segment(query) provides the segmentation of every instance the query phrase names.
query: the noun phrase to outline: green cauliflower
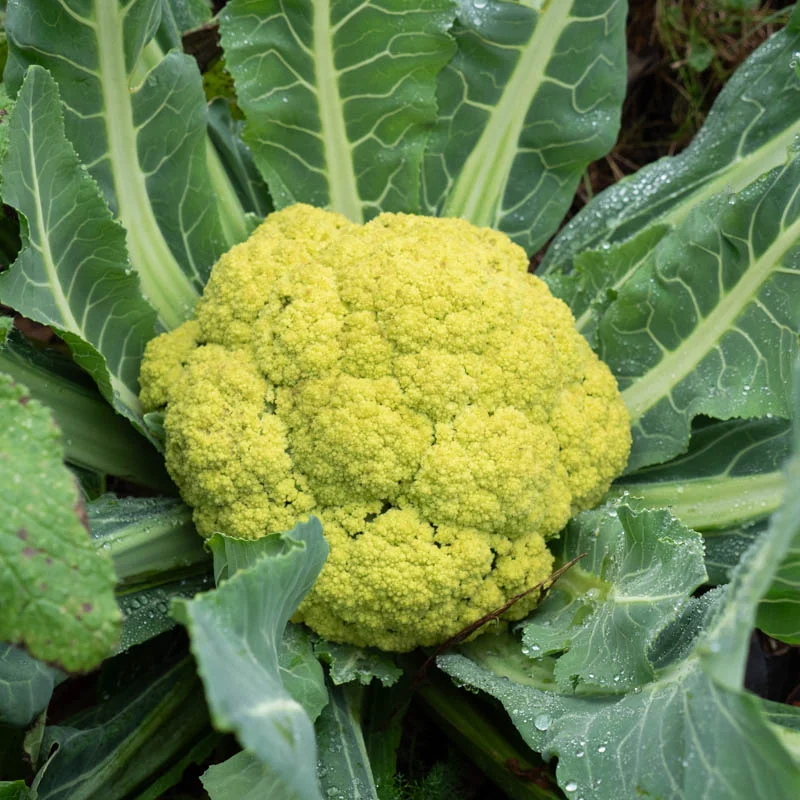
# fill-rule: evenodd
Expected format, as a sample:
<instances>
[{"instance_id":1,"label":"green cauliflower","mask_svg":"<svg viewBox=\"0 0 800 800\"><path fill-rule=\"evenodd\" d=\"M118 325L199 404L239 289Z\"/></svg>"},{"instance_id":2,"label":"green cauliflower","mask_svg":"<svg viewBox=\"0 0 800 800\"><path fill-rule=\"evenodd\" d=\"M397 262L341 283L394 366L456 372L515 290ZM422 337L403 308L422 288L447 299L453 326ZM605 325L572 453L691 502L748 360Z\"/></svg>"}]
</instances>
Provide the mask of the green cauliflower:
<instances>
[{"instance_id":1,"label":"green cauliflower","mask_svg":"<svg viewBox=\"0 0 800 800\"><path fill-rule=\"evenodd\" d=\"M576 331L570 310L527 270L526 254L502 234L457 220L386 213L361 226L339 215L300 204L271 215L245 242L231 249L215 266L193 320L149 343L141 373L142 401L147 410L165 408L166 463L204 536L219 532L251 539L286 530L311 513L321 518L330 547L329 561L295 617L331 640L398 651L440 643L549 575L553 559L544 542L561 530L570 516L597 503L626 463L630 445L629 419L613 376ZM506 613L508 620L524 617L537 601L532 594Z\"/></svg>"}]
</instances>

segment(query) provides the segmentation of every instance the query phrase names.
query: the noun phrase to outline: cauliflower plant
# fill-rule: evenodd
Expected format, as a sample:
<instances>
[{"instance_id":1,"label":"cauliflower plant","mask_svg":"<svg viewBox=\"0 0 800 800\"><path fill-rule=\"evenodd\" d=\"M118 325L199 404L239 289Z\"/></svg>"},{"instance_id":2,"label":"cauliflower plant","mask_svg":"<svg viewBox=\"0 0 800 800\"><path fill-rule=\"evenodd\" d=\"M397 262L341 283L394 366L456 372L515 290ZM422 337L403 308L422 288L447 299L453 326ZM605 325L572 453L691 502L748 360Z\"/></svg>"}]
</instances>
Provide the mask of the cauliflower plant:
<instances>
[{"instance_id":1,"label":"cauliflower plant","mask_svg":"<svg viewBox=\"0 0 800 800\"><path fill-rule=\"evenodd\" d=\"M246 241L225 254L215 266L193 320L149 343L141 375L142 401L148 411L165 407L166 463L204 536L218 531L250 539L286 530L311 512L321 518L330 548L329 560L296 616L328 639L398 651L439 643L549 575L553 560L545 544L574 513L596 504L626 463L630 445L629 420L613 376L576 331L570 310L527 270L526 254L503 234L458 220L385 213L363 226L310 206L296 205L271 215ZM521 619L536 600L519 601L506 616Z\"/></svg>"}]
</instances>

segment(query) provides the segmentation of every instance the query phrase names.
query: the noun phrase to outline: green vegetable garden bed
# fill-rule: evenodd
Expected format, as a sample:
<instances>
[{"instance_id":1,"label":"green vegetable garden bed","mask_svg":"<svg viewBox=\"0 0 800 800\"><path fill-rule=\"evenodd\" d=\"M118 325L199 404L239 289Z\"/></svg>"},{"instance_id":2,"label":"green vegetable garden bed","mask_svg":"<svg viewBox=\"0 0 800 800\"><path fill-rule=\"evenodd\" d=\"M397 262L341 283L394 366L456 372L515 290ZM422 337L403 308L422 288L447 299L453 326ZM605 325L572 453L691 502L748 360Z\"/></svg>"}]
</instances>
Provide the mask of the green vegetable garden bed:
<instances>
[{"instance_id":1,"label":"green vegetable garden bed","mask_svg":"<svg viewBox=\"0 0 800 800\"><path fill-rule=\"evenodd\" d=\"M0 102L0 800L175 798L309 800L552 799L771 800L800 797L800 442L795 422L800 395L800 11L782 2L569 0L195 0L7 0L2 7L5 64Z\"/></svg>"}]
</instances>

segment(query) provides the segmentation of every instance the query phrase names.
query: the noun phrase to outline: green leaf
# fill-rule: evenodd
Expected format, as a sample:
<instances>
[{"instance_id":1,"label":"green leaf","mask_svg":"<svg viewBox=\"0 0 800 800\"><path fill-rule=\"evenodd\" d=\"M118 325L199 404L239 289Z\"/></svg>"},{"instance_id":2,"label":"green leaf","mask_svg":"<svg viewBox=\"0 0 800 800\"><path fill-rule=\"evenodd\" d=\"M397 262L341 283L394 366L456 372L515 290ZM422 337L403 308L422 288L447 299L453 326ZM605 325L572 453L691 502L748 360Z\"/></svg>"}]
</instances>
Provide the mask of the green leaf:
<instances>
[{"instance_id":1,"label":"green leaf","mask_svg":"<svg viewBox=\"0 0 800 800\"><path fill-rule=\"evenodd\" d=\"M211 800L262 800L266 798L279 797L283 800L305 800L304 796L287 789L284 783L253 755L244 750L222 763L213 765L201 776L202 783Z\"/></svg>"},{"instance_id":2,"label":"green leaf","mask_svg":"<svg viewBox=\"0 0 800 800\"><path fill-rule=\"evenodd\" d=\"M174 607L176 615L188 629L214 723L218 730L235 732L241 744L256 756L282 788L282 796L296 795L300 798L321 798L315 779L316 749L312 724L304 708L290 696L281 679L279 656L280 640L289 618L312 585L327 556L327 547L318 520L312 518L281 537L264 537L275 540L290 539L290 545L282 552L262 541L250 542L215 536L215 560L226 560L215 571L229 576L214 590L189 601L179 601Z\"/></svg>"},{"instance_id":3,"label":"green leaf","mask_svg":"<svg viewBox=\"0 0 800 800\"><path fill-rule=\"evenodd\" d=\"M758 612L757 624L760 629L777 639L792 644L800 644L800 559L800 523L795 515L794 521L796 532L779 566L775 572L770 589L762 597ZM776 524L791 524L790 515L797 512L798 506L796 499L788 496L791 491L800 492L800 457L795 456L794 463L790 465L788 477L789 488L784 506L776 514ZM800 409L800 361L795 366L794 386L796 406ZM795 454L800 453L800 422L796 422L794 442Z\"/></svg>"},{"instance_id":4,"label":"green leaf","mask_svg":"<svg viewBox=\"0 0 800 800\"><path fill-rule=\"evenodd\" d=\"M402 677L403 671L397 664L392 654L372 648L361 648L353 645L331 642L320 638L314 645L315 654L329 665L329 672L331 680L336 686L356 681L363 685L367 685L376 677L385 688L393 685Z\"/></svg>"},{"instance_id":5,"label":"green leaf","mask_svg":"<svg viewBox=\"0 0 800 800\"><path fill-rule=\"evenodd\" d=\"M560 800L562 795L534 778L542 769L542 760L530 751L509 723L487 703L476 704L472 696L458 690L443 676L433 674L417 688L420 698L440 729L455 743L466 758L504 792L503 796L513 800ZM453 794L438 790L436 797L450 798ZM422 782L419 795L420 800L427 799Z\"/></svg>"},{"instance_id":6,"label":"green leaf","mask_svg":"<svg viewBox=\"0 0 800 800\"><path fill-rule=\"evenodd\" d=\"M557 778L568 797L608 800L648 796L692 800L746 797L761 800L796 796L800 788L800 771L763 715L756 697L723 689L702 670L697 654L637 693L615 696L570 697L542 691L531 683L529 662L513 639L485 636L461 655L440 656L440 666L458 682L487 692L500 701L531 749L558 758Z\"/></svg>"},{"instance_id":7,"label":"green leaf","mask_svg":"<svg viewBox=\"0 0 800 800\"><path fill-rule=\"evenodd\" d=\"M800 644L800 529L789 551L776 575L772 585L762 600L759 609L757 624L760 629L775 639L794 645Z\"/></svg>"},{"instance_id":8,"label":"green leaf","mask_svg":"<svg viewBox=\"0 0 800 800\"><path fill-rule=\"evenodd\" d=\"M217 98L208 105L209 136L225 172L229 176L241 207L247 212L261 218L265 217L273 208L266 185L258 171L251 152L240 138L244 124L241 120L234 120L231 116L228 102L221 98Z\"/></svg>"},{"instance_id":9,"label":"green leaf","mask_svg":"<svg viewBox=\"0 0 800 800\"><path fill-rule=\"evenodd\" d=\"M172 495L177 491L165 470L162 457L124 418L114 412L85 374L68 358L51 349L35 349L22 336L12 331L3 344L0 331L0 371L9 375L16 381L27 386L32 397L50 408L64 438L65 458L74 467L116 476Z\"/></svg>"},{"instance_id":10,"label":"green leaf","mask_svg":"<svg viewBox=\"0 0 800 800\"><path fill-rule=\"evenodd\" d=\"M315 655L313 647L313 634L305 626L289 623L284 632L279 647L278 655L281 680L285 689L293 699L302 705L312 722L316 720L328 702L328 697L323 670Z\"/></svg>"},{"instance_id":11,"label":"green leaf","mask_svg":"<svg viewBox=\"0 0 800 800\"><path fill-rule=\"evenodd\" d=\"M68 343L77 363L91 375L108 401L119 413L140 424L141 408L138 399L138 370L145 343L153 335L155 315L140 295L137 278L130 272L125 245L125 232L113 220L92 179L80 165L72 147L64 135L63 118L56 85L45 70L35 66L29 70L8 123L9 148L3 164L3 201L17 209L27 220L24 248L12 267L0 276L0 300L28 317L52 326Z\"/></svg>"},{"instance_id":12,"label":"green leaf","mask_svg":"<svg viewBox=\"0 0 800 800\"><path fill-rule=\"evenodd\" d=\"M341 798L345 800L379 800L361 728L361 704L363 689L359 684L354 685L329 687L329 701L316 724L317 740L319 751L318 774L322 790L326 796Z\"/></svg>"},{"instance_id":13,"label":"green leaf","mask_svg":"<svg viewBox=\"0 0 800 800\"><path fill-rule=\"evenodd\" d=\"M534 664L511 635L486 636L464 647L461 654L440 656L439 665L459 682L486 691L502 702L518 730L533 749L558 758L557 775L560 786L571 796L597 799L646 796L694 800L726 797L771 798L797 796L800 791L800 770L789 729L774 725L761 700L741 690L749 641L758 605L798 533L800 522L800 457L794 457L788 475L787 503L774 515L770 531L753 546L735 572L730 585L714 592L708 603L689 603L680 619L664 632L654 651L660 668L656 680L622 697L563 695L551 690L533 668ZM690 647L673 645L677 642L694 642ZM698 629L698 610L703 618Z\"/></svg>"},{"instance_id":14,"label":"green leaf","mask_svg":"<svg viewBox=\"0 0 800 800\"><path fill-rule=\"evenodd\" d=\"M19 780L17 781L0 781L0 800L28 800L32 797L30 791L24 781Z\"/></svg>"},{"instance_id":15,"label":"green leaf","mask_svg":"<svg viewBox=\"0 0 800 800\"><path fill-rule=\"evenodd\" d=\"M799 349L800 305L793 300L800 289L800 212L796 189L800 176L800 155L735 196L720 195L696 208L675 231L663 238L647 261L624 284L599 325L599 355L615 373L631 417L633 444L628 471L665 460L686 450L692 418L700 413L723 419L734 417L791 416L791 372Z\"/></svg>"},{"instance_id":16,"label":"green leaf","mask_svg":"<svg viewBox=\"0 0 800 800\"><path fill-rule=\"evenodd\" d=\"M243 122L232 120L227 101L218 98L208 105L208 133L207 154L208 166L217 199L221 219L227 242L231 246L244 240L272 208L271 200L264 182L256 167L251 154L240 138Z\"/></svg>"},{"instance_id":17,"label":"green leaf","mask_svg":"<svg viewBox=\"0 0 800 800\"><path fill-rule=\"evenodd\" d=\"M737 566L745 552L750 548L755 540L767 529L769 520L766 518L754 523L748 523L728 529L702 532L706 554L706 567L708 574L708 583L715 586L726 583L730 580L733 569Z\"/></svg>"},{"instance_id":18,"label":"green leaf","mask_svg":"<svg viewBox=\"0 0 800 800\"><path fill-rule=\"evenodd\" d=\"M619 290L636 271L648 262L653 250L669 230L667 225L654 224L626 241L612 245L604 244L597 250L588 250L575 256L575 269L567 274L556 272L541 275L554 295L566 302L575 317L577 329L595 349L597 342L597 326L603 314L616 298Z\"/></svg>"},{"instance_id":19,"label":"green leaf","mask_svg":"<svg viewBox=\"0 0 800 800\"><path fill-rule=\"evenodd\" d=\"M167 50L173 48L180 49L183 34L211 22L211 6L209 0L162 0L160 27L157 36Z\"/></svg>"},{"instance_id":20,"label":"green leaf","mask_svg":"<svg viewBox=\"0 0 800 800\"><path fill-rule=\"evenodd\" d=\"M360 223L382 211L416 211L419 207L419 169L428 130L436 118L435 76L451 56L454 48L446 33L454 14L449 0L426 0L415 4L404 0L347 1L303 0L288 5L277 0L231 0L220 14L220 30L227 66L235 81L238 101L246 116L245 139L279 209L297 201L330 208Z\"/></svg>"},{"instance_id":21,"label":"green leaf","mask_svg":"<svg viewBox=\"0 0 800 800\"><path fill-rule=\"evenodd\" d=\"M0 722L19 727L26 727L48 704L54 688L66 678L63 673L31 657L24 651L6 644L0 644Z\"/></svg>"},{"instance_id":22,"label":"green leaf","mask_svg":"<svg viewBox=\"0 0 800 800\"><path fill-rule=\"evenodd\" d=\"M651 681L655 675L647 653L662 630L676 617L683 603L706 578L701 536L677 522L667 511L642 510L625 502L582 513L572 520L553 548L558 564L564 564L585 553L585 557L561 577L523 628L523 651L534 657L560 654L555 663L554 676L560 693L626 693Z\"/></svg>"},{"instance_id":23,"label":"green leaf","mask_svg":"<svg viewBox=\"0 0 800 800\"><path fill-rule=\"evenodd\" d=\"M25 388L0 374L0 465L5 475L0 507L0 618L0 641L23 644L34 657L62 666L68 671L88 671L108 655L118 636L120 614L113 596L114 572L109 555L95 550L82 520L84 512L75 479L63 465L63 451L59 433L48 410L30 396Z\"/></svg>"},{"instance_id":24,"label":"green leaf","mask_svg":"<svg viewBox=\"0 0 800 800\"><path fill-rule=\"evenodd\" d=\"M639 170L635 175L620 181L599 195L566 226L550 247L540 268L540 273L572 272L577 256L586 251L629 239L656 222L669 227L680 224L697 205L722 191L743 189L765 172L784 163L787 152L800 132L800 107L797 102L800 82L792 67L793 56L800 48L800 29L790 27L774 35L749 57L730 79L716 100L701 131L689 147L677 156L664 158ZM603 286L619 288L619 276L612 272Z\"/></svg>"},{"instance_id":25,"label":"green leaf","mask_svg":"<svg viewBox=\"0 0 800 800\"><path fill-rule=\"evenodd\" d=\"M210 573L187 577L157 586L117 594L117 599L123 616L120 638L114 653L122 653L171 629L177 624L170 611L173 600L184 599L192 599L195 595L213 588L213 582Z\"/></svg>"},{"instance_id":26,"label":"green leaf","mask_svg":"<svg viewBox=\"0 0 800 800\"><path fill-rule=\"evenodd\" d=\"M424 207L429 214L463 217L476 224L501 229L530 253L538 250L555 231L569 207L580 178L588 163L603 156L614 145L626 83L625 17L628 5L620 0L564 0L548 3L515 3L492 0L459 0L457 22L452 31L459 49L438 79L439 119L433 132L424 163Z\"/></svg>"},{"instance_id":27,"label":"green leaf","mask_svg":"<svg viewBox=\"0 0 800 800\"><path fill-rule=\"evenodd\" d=\"M686 60L689 67L696 72L702 72L710 66L716 54L714 47L705 37L693 30L693 34L690 38L690 49Z\"/></svg>"},{"instance_id":28,"label":"green leaf","mask_svg":"<svg viewBox=\"0 0 800 800\"><path fill-rule=\"evenodd\" d=\"M161 664L147 671L137 679L120 687L106 700L65 720L63 724L46 728L41 752L48 757L33 782L39 800L121 800L134 792L148 789L154 775L176 763L184 762L198 744L206 740L210 733L208 713L202 698L202 689L190 657L167 666ZM174 783L180 779L180 774L173 773Z\"/></svg>"},{"instance_id":29,"label":"green leaf","mask_svg":"<svg viewBox=\"0 0 800 800\"><path fill-rule=\"evenodd\" d=\"M124 4L116 0L9 0L6 21L11 52L5 78L12 89L19 88L26 68L34 63L48 68L58 84L65 109L66 134L99 186L105 198L126 231L131 264L139 274L144 295L157 310L162 323L170 329L189 317L213 262L226 249L206 161L206 116L201 77L193 58L175 51L162 58L157 47L147 47L160 21L162 0L137 0Z\"/></svg>"}]
</instances>

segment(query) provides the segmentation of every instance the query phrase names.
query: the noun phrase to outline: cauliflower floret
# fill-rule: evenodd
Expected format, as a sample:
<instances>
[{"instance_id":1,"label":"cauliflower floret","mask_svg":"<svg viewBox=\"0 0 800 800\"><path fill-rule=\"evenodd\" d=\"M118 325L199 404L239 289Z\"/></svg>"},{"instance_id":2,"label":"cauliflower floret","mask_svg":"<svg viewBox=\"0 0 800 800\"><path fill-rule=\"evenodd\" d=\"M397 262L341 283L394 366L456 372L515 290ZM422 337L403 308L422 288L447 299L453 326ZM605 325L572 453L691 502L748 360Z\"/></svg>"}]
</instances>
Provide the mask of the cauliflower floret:
<instances>
[{"instance_id":1,"label":"cauliflower floret","mask_svg":"<svg viewBox=\"0 0 800 800\"><path fill-rule=\"evenodd\" d=\"M270 216L247 240L224 255L215 267L193 321L149 343L142 371L142 402L148 410L164 407L168 469L194 513L198 531L254 538L285 530L311 512L322 518L331 556L295 617L330 639L400 651L438 643L547 577L553 562L544 540L560 531L571 515L596 503L626 463L630 445L629 420L614 379L576 331L570 311L528 270L525 254L502 234L455 220L386 213L361 226L329 212L298 204ZM514 606L505 617L520 618L536 603L533 595Z\"/></svg>"}]
</instances>

